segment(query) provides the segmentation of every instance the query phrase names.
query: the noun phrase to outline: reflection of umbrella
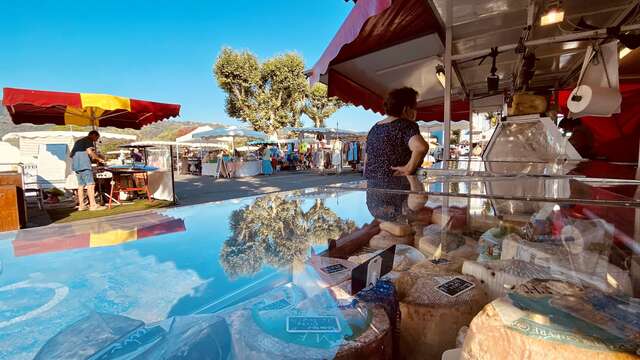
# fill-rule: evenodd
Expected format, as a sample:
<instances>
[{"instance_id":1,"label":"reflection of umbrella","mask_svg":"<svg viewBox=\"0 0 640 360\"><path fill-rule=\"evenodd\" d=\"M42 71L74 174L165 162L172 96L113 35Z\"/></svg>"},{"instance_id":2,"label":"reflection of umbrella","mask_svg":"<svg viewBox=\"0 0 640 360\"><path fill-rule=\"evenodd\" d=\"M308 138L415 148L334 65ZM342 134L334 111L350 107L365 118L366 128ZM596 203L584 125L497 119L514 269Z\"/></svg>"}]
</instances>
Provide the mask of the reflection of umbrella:
<instances>
[{"instance_id":1,"label":"reflection of umbrella","mask_svg":"<svg viewBox=\"0 0 640 360\"><path fill-rule=\"evenodd\" d=\"M180 105L159 103L126 98L111 95L97 94L57 92L4 88L3 103L15 124L28 123L40 125L44 124L113 127L139 129L143 126L149 124L179 115Z\"/></svg>"},{"instance_id":2,"label":"reflection of umbrella","mask_svg":"<svg viewBox=\"0 0 640 360\"><path fill-rule=\"evenodd\" d=\"M15 257L92 247L112 246L153 236L186 231L184 220L152 212L147 214L123 217L111 219L108 223L103 222L93 223L61 225L56 227L53 233L51 229L38 229L22 231L17 234L16 239L12 242Z\"/></svg>"},{"instance_id":3,"label":"reflection of umbrella","mask_svg":"<svg viewBox=\"0 0 640 360\"><path fill-rule=\"evenodd\" d=\"M232 146L235 150L235 138L260 139L266 139L269 137L265 133L252 130L235 126L230 126L228 127L218 128L193 134L193 137L197 139L205 139L228 138L232 138Z\"/></svg>"}]
</instances>

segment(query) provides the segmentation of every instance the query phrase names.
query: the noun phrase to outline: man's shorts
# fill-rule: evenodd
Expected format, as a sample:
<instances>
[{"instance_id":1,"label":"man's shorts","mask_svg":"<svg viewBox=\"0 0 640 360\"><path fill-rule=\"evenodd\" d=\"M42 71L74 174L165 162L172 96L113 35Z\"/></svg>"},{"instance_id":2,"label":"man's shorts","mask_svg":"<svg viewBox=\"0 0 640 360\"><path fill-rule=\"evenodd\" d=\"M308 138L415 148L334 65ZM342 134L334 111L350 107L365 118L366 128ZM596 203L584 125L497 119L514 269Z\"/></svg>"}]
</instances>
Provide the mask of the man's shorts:
<instances>
[{"instance_id":1,"label":"man's shorts","mask_svg":"<svg viewBox=\"0 0 640 360\"><path fill-rule=\"evenodd\" d=\"M82 186L93 185L94 183L93 173L91 169L87 170L76 171L76 175L78 182L78 186Z\"/></svg>"}]
</instances>

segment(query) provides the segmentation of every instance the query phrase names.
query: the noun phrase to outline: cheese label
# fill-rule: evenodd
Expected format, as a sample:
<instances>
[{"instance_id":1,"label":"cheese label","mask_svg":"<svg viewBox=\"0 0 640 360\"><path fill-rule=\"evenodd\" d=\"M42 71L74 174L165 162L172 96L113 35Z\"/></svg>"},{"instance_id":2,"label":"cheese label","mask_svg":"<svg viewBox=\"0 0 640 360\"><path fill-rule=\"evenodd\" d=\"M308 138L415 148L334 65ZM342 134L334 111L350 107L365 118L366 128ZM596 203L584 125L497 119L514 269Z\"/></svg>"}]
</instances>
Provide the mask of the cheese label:
<instances>
[{"instance_id":1,"label":"cheese label","mask_svg":"<svg viewBox=\"0 0 640 360\"><path fill-rule=\"evenodd\" d=\"M435 287L438 290L446 295L451 297L455 297L475 287L473 283L459 277L456 277L439 285Z\"/></svg>"},{"instance_id":2,"label":"cheese label","mask_svg":"<svg viewBox=\"0 0 640 360\"><path fill-rule=\"evenodd\" d=\"M627 298L612 296L591 288L580 289L568 284L557 281L544 281L534 280L518 287L516 291L509 293L507 297L513 307L494 306L510 329L531 337L549 341L553 341L598 351L636 352L640 347L640 305Z\"/></svg>"}]
</instances>

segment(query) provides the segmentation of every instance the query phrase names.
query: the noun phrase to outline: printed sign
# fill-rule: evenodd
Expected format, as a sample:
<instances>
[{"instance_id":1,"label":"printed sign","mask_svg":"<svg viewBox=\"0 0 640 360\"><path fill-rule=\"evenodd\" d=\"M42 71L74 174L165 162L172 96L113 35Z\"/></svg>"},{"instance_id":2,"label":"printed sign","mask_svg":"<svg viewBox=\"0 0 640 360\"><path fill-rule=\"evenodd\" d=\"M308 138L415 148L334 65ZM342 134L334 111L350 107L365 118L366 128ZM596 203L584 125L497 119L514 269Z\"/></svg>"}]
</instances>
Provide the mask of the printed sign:
<instances>
[{"instance_id":1,"label":"printed sign","mask_svg":"<svg viewBox=\"0 0 640 360\"><path fill-rule=\"evenodd\" d=\"M287 318L286 331L290 333L304 333L308 332L323 333L338 333L342 331L338 320L336 316L291 316Z\"/></svg>"},{"instance_id":2,"label":"printed sign","mask_svg":"<svg viewBox=\"0 0 640 360\"><path fill-rule=\"evenodd\" d=\"M472 283L459 277L456 277L437 286L436 285L436 289L448 296L455 297L475 287L476 286Z\"/></svg>"},{"instance_id":3,"label":"printed sign","mask_svg":"<svg viewBox=\"0 0 640 360\"><path fill-rule=\"evenodd\" d=\"M322 271L328 274L331 274L343 271L347 269L347 267L342 264L335 264L333 265L327 266L323 268L321 268Z\"/></svg>"},{"instance_id":4,"label":"printed sign","mask_svg":"<svg viewBox=\"0 0 640 360\"><path fill-rule=\"evenodd\" d=\"M430 262L435 265L448 264L449 262L450 261L444 258L440 258L438 259L431 259Z\"/></svg>"}]
</instances>

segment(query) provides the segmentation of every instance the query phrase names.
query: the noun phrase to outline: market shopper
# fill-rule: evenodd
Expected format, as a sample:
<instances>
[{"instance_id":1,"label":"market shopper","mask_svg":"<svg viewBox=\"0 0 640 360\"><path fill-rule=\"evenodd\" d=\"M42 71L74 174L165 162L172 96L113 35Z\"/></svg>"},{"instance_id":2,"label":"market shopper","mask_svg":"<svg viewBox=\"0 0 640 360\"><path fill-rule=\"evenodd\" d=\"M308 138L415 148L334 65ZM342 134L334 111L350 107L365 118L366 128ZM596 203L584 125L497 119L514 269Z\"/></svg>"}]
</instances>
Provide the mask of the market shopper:
<instances>
[{"instance_id":1,"label":"market shopper","mask_svg":"<svg viewBox=\"0 0 640 360\"><path fill-rule=\"evenodd\" d=\"M91 164L92 160L99 163L105 163L104 159L98 155L95 149L95 144L101 135L95 130L91 130L87 136L76 141L71 151L70 156L72 159L72 169L75 173L78 181L78 197L79 203L78 210L82 211L87 209L84 203L84 191L86 187L89 200L89 211L103 210L107 207L97 205L95 198L95 184Z\"/></svg>"},{"instance_id":2,"label":"market shopper","mask_svg":"<svg viewBox=\"0 0 640 360\"><path fill-rule=\"evenodd\" d=\"M414 89L407 87L392 90L388 95L384 103L385 112L388 116L374 125L367 135L364 176L368 179L389 177L395 175L413 175L421 164L428 151L428 145L420 133L416 120L417 110L417 93Z\"/></svg>"}]
</instances>

